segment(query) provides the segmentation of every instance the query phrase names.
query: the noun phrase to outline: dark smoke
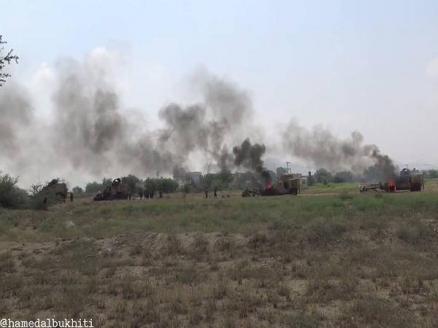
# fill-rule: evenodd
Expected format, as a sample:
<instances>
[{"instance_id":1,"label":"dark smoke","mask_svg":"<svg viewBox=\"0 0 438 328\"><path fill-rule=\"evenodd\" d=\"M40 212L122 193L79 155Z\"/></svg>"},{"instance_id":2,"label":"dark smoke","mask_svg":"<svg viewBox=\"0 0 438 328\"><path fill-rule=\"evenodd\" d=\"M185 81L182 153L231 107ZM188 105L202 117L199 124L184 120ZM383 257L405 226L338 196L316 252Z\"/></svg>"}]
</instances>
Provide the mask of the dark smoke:
<instances>
[{"instance_id":1,"label":"dark smoke","mask_svg":"<svg viewBox=\"0 0 438 328\"><path fill-rule=\"evenodd\" d=\"M389 157L381 154L377 146L363 143L363 136L357 131L352 133L350 138L344 139L340 139L332 134L329 130L319 126L309 130L300 126L296 122L291 122L283 135L283 144L285 149L292 155L307 161L319 168L325 168L333 172L348 170L359 176L366 174L367 178L375 180L380 179L384 180L394 176L397 169Z\"/></svg>"},{"instance_id":2,"label":"dark smoke","mask_svg":"<svg viewBox=\"0 0 438 328\"><path fill-rule=\"evenodd\" d=\"M266 146L258 143L252 144L249 139L245 139L240 146L236 146L233 148L234 162L235 167L243 167L249 170L254 172L258 175L257 180L260 188L272 183L271 176L268 171L264 166L262 158L266 151Z\"/></svg>"},{"instance_id":3,"label":"dark smoke","mask_svg":"<svg viewBox=\"0 0 438 328\"><path fill-rule=\"evenodd\" d=\"M186 158L190 153L198 149L207 152L209 148L210 135L207 123L205 118L206 114L206 109L201 105L194 105L183 108L177 104L172 104L159 111L159 117L164 121L166 128L160 133L160 143L171 149L182 158Z\"/></svg>"},{"instance_id":4,"label":"dark smoke","mask_svg":"<svg viewBox=\"0 0 438 328\"><path fill-rule=\"evenodd\" d=\"M396 177L396 172L398 171L398 167L395 165L390 157L386 155L382 155L377 148L373 152L372 156L375 160L375 164L367 168L364 172L364 177L367 181L374 182L383 182Z\"/></svg>"},{"instance_id":5,"label":"dark smoke","mask_svg":"<svg viewBox=\"0 0 438 328\"><path fill-rule=\"evenodd\" d=\"M26 90L13 83L8 83L8 84L0 88L0 154L4 154L11 158L15 158L19 155L20 149L20 133L22 130L30 125L33 118L32 108L29 96L27 94Z\"/></svg>"},{"instance_id":6,"label":"dark smoke","mask_svg":"<svg viewBox=\"0 0 438 328\"><path fill-rule=\"evenodd\" d=\"M52 110L49 122L42 118L33 119L32 100L24 89L11 83L0 90L0 165L16 175L34 175L27 180L29 184L38 179L47 179L53 176L66 176L74 179L80 176L100 178L104 176L118 176L131 173L142 176L171 174L174 169L189 169L193 167L192 154L199 161L195 164L208 165L214 170L228 170L234 163L228 149L244 136L250 124L252 105L247 94L234 85L207 72L198 73L195 85L199 94L200 102L191 105L171 104L162 108L158 114L163 126L150 131L142 123L146 120L143 113L137 112L133 115L124 108L119 90L114 82L111 62L99 52L88 57L82 62L71 60L62 60L53 70L53 81Z\"/></svg>"},{"instance_id":7,"label":"dark smoke","mask_svg":"<svg viewBox=\"0 0 438 328\"><path fill-rule=\"evenodd\" d=\"M262 156L263 156L266 150L265 146L260 144L251 144L250 139L245 139L240 146L235 146L233 149L234 158L234 162L235 166L239 167L241 166L247 169L260 173L264 171Z\"/></svg>"},{"instance_id":8,"label":"dark smoke","mask_svg":"<svg viewBox=\"0 0 438 328\"><path fill-rule=\"evenodd\" d=\"M170 149L183 163L187 162L190 154L197 151L201 152L209 162L213 162L214 168L223 171L228 170L232 164L232 157L228 150L230 145L235 144L235 140L239 139L242 133L246 133L250 124L250 119L252 111L252 104L246 93L230 83L204 72L202 75L198 75L196 81L202 95L201 103L184 107L177 104L171 104L162 109L159 114L160 119L165 123L165 127L160 133L160 147Z\"/></svg>"},{"instance_id":9,"label":"dark smoke","mask_svg":"<svg viewBox=\"0 0 438 328\"><path fill-rule=\"evenodd\" d=\"M253 110L251 100L247 93L228 81L204 71L198 73L193 81L198 97L197 102L190 104L171 103L158 111L162 125L149 131L143 123L146 119L143 112L128 111L125 107L115 79L114 68L107 52L100 50L81 61L63 60L53 69L52 111L47 116L49 120L37 116L35 103L24 88L10 82L0 89L0 169L28 178L28 184L58 176L84 181L105 176L119 176L131 173L139 176L172 174L202 166L215 171L229 171L239 166L265 176L262 157L266 151L265 145L250 142L249 137L261 134L260 129L255 129L252 123ZM381 154L376 146L363 144L363 136L357 132L352 133L351 137L344 140L337 138L328 129L318 128L308 130L292 122L283 136L283 145L287 153L332 171L349 170L357 174L365 173L374 179L392 176L396 168L389 157ZM246 140L237 147L241 140Z\"/></svg>"}]
</instances>

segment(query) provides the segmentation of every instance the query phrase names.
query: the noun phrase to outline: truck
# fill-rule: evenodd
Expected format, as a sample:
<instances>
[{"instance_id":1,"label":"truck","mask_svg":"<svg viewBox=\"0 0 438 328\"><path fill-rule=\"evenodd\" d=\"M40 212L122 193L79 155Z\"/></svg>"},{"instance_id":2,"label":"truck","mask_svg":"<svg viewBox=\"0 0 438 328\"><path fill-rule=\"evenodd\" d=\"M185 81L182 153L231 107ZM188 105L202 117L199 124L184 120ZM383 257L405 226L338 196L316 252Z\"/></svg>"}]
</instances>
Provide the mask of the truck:
<instances>
[{"instance_id":1,"label":"truck","mask_svg":"<svg viewBox=\"0 0 438 328\"><path fill-rule=\"evenodd\" d=\"M383 182L371 184L363 184L359 186L360 193L371 190L376 191L384 191L388 192L405 191L417 192L424 190L424 175L419 171L415 169L411 170L404 168L400 172L396 177L390 178Z\"/></svg>"},{"instance_id":2,"label":"truck","mask_svg":"<svg viewBox=\"0 0 438 328\"><path fill-rule=\"evenodd\" d=\"M39 194L41 196L47 199L49 199L55 202L65 202L68 194L68 189L66 183L61 181L60 179L53 179L45 185L41 190Z\"/></svg>"},{"instance_id":3,"label":"truck","mask_svg":"<svg viewBox=\"0 0 438 328\"><path fill-rule=\"evenodd\" d=\"M265 196L288 195L286 194L294 195L298 195L302 190L304 188L303 179L300 174L282 174L275 183L270 180L266 181L264 188L258 190L250 189L245 189L242 194L243 197L258 196Z\"/></svg>"},{"instance_id":4,"label":"truck","mask_svg":"<svg viewBox=\"0 0 438 328\"><path fill-rule=\"evenodd\" d=\"M99 191L94 197L94 201L112 200L123 199L128 199L129 196L128 185L121 180L120 178L117 178L112 181L111 185L106 187L103 191Z\"/></svg>"}]
</instances>

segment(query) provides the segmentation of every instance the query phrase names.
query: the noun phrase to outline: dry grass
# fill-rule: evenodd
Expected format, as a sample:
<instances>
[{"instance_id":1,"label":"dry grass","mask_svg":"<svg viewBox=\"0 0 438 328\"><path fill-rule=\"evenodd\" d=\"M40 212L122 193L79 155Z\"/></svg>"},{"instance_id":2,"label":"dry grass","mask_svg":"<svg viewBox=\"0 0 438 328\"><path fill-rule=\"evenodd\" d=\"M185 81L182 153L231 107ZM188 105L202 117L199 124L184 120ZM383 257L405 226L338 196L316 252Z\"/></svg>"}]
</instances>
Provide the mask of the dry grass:
<instances>
[{"instance_id":1,"label":"dry grass","mask_svg":"<svg viewBox=\"0 0 438 328\"><path fill-rule=\"evenodd\" d=\"M437 193L391 195L315 196L294 198L280 197L243 200L232 198L223 203L198 199L144 202L91 204L86 202L55 207L48 212L12 211L1 212L0 265L0 316L21 319L55 317L93 318L98 327L403 327L436 327L438 306L438 238ZM67 220L73 223L66 227Z\"/></svg>"}]
</instances>

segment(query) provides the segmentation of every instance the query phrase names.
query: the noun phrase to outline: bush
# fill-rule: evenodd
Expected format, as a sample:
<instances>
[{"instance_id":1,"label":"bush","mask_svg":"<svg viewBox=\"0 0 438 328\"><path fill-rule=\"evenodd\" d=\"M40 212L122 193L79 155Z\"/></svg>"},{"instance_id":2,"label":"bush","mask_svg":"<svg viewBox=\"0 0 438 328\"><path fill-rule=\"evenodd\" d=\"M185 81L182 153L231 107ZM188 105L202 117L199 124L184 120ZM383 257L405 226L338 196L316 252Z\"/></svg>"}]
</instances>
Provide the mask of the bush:
<instances>
[{"instance_id":1,"label":"bush","mask_svg":"<svg viewBox=\"0 0 438 328\"><path fill-rule=\"evenodd\" d=\"M26 192L16 186L18 179L14 178L7 174L3 175L0 175L0 206L7 208L21 208L25 207L28 200L28 196Z\"/></svg>"},{"instance_id":2,"label":"bush","mask_svg":"<svg viewBox=\"0 0 438 328\"><path fill-rule=\"evenodd\" d=\"M353 180L353 175L351 172L347 171L340 171L342 172L338 172L334 175L333 182L335 183L339 183L352 182Z\"/></svg>"},{"instance_id":3,"label":"bush","mask_svg":"<svg viewBox=\"0 0 438 328\"><path fill-rule=\"evenodd\" d=\"M320 168L315 172L314 177L316 181L316 182L320 183L327 184L333 181L333 175L327 170L323 168Z\"/></svg>"}]
</instances>

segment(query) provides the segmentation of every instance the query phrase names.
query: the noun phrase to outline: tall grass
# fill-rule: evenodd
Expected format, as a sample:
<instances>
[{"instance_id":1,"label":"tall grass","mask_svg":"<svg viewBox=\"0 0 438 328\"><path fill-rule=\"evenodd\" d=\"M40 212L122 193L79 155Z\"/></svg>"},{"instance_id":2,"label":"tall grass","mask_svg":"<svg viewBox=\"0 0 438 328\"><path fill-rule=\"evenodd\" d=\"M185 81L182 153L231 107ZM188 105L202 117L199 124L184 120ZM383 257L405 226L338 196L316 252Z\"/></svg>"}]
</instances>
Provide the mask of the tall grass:
<instances>
[{"instance_id":1,"label":"tall grass","mask_svg":"<svg viewBox=\"0 0 438 328\"><path fill-rule=\"evenodd\" d=\"M348 194L348 197L342 195L306 196L293 197L289 196L245 198L236 197L223 200L188 199L169 199L146 201L122 201L95 203L85 201L57 205L42 213L27 211L7 211L0 215L0 230L16 230L26 226L29 221L29 212L33 218L32 224L39 236L67 237L78 236L104 237L119 233L136 231L167 232L233 232L248 233L268 228L273 229L282 229L286 227L313 227L319 224L337 224L347 227L353 224L379 227L389 222L415 218L430 219L438 219L438 198L433 193L405 193L401 194L387 194L377 197L373 194ZM13 221L14 225L7 223ZM407 233L401 232L403 236Z\"/></svg>"}]
</instances>

